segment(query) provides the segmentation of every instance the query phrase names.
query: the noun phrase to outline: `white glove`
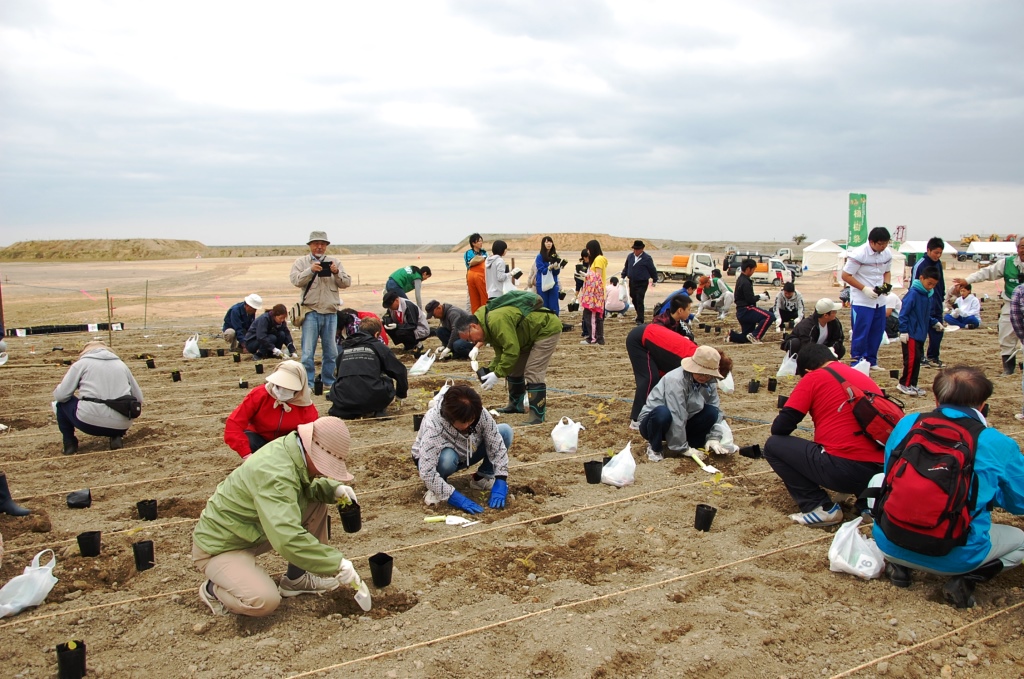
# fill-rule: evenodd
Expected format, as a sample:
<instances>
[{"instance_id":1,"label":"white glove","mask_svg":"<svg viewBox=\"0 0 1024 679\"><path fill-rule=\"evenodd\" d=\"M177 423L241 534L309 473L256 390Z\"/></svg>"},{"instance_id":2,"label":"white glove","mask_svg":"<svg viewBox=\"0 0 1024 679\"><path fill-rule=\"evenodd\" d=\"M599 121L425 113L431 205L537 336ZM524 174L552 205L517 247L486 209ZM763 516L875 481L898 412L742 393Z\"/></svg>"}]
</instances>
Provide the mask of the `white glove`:
<instances>
[{"instance_id":1,"label":"white glove","mask_svg":"<svg viewBox=\"0 0 1024 679\"><path fill-rule=\"evenodd\" d=\"M865 296L872 300L876 300L880 295L872 288L868 288L865 286L861 291Z\"/></svg>"},{"instance_id":2,"label":"white glove","mask_svg":"<svg viewBox=\"0 0 1024 679\"><path fill-rule=\"evenodd\" d=\"M281 357L282 355L282 351L278 348L274 348L272 351L273 355L277 357Z\"/></svg>"},{"instance_id":3,"label":"white glove","mask_svg":"<svg viewBox=\"0 0 1024 679\"><path fill-rule=\"evenodd\" d=\"M779 332L781 331L782 323L781 319L777 319L774 325L775 332Z\"/></svg>"},{"instance_id":4,"label":"white glove","mask_svg":"<svg viewBox=\"0 0 1024 679\"><path fill-rule=\"evenodd\" d=\"M390 323L383 326L387 330L393 330L397 329L398 325L394 323Z\"/></svg>"},{"instance_id":5,"label":"white glove","mask_svg":"<svg viewBox=\"0 0 1024 679\"><path fill-rule=\"evenodd\" d=\"M358 589L362 582L351 561L343 558L341 562L340 568L335 578L344 585L349 585L356 589Z\"/></svg>"},{"instance_id":6,"label":"white glove","mask_svg":"<svg viewBox=\"0 0 1024 679\"><path fill-rule=\"evenodd\" d=\"M451 350L446 347L437 355L437 359L442 360L446 358L451 354Z\"/></svg>"},{"instance_id":7,"label":"white glove","mask_svg":"<svg viewBox=\"0 0 1024 679\"><path fill-rule=\"evenodd\" d=\"M718 455L725 455L729 453L720 442L721 441L711 440L706 442L705 449L709 452Z\"/></svg>"},{"instance_id":8,"label":"white glove","mask_svg":"<svg viewBox=\"0 0 1024 679\"><path fill-rule=\"evenodd\" d=\"M335 498L347 497L352 503L357 503L357 498L355 492L350 486L344 485L339 485L335 491Z\"/></svg>"},{"instance_id":9,"label":"white glove","mask_svg":"<svg viewBox=\"0 0 1024 679\"><path fill-rule=\"evenodd\" d=\"M472 362L478 359L479 350L479 346L475 346L468 352L468 357Z\"/></svg>"},{"instance_id":10,"label":"white glove","mask_svg":"<svg viewBox=\"0 0 1024 679\"><path fill-rule=\"evenodd\" d=\"M297 352L292 352L290 358L295 360L299 360L300 356Z\"/></svg>"},{"instance_id":11,"label":"white glove","mask_svg":"<svg viewBox=\"0 0 1024 679\"><path fill-rule=\"evenodd\" d=\"M908 343L909 337L908 333L901 333L899 336L900 342L905 344Z\"/></svg>"},{"instance_id":12,"label":"white glove","mask_svg":"<svg viewBox=\"0 0 1024 679\"><path fill-rule=\"evenodd\" d=\"M942 323L940 322L936 322L932 327L932 329L936 332L942 332L944 331L944 327Z\"/></svg>"},{"instance_id":13,"label":"white glove","mask_svg":"<svg viewBox=\"0 0 1024 679\"><path fill-rule=\"evenodd\" d=\"M488 390L494 387L497 383L499 379L495 372L490 372L485 375L481 380L483 390Z\"/></svg>"}]
</instances>

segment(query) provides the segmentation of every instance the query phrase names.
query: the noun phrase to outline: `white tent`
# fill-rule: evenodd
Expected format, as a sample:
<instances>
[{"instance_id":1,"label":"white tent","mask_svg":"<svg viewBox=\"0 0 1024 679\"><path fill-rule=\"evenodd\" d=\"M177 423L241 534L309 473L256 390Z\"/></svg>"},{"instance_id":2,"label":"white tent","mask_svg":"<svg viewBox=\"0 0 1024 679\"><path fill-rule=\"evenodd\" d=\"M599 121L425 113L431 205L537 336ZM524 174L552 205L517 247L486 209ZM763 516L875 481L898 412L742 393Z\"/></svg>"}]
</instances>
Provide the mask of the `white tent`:
<instances>
[{"instance_id":1,"label":"white tent","mask_svg":"<svg viewBox=\"0 0 1024 679\"><path fill-rule=\"evenodd\" d=\"M903 254L917 254L922 255L927 252L927 241L906 241L901 244L898 251ZM956 247L949 242L945 242L943 251L943 255L950 255L955 257L957 253Z\"/></svg>"},{"instance_id":2,"label":"white tent","mask_svg":"<svg viewBox=\"0 0 1024 679\"><path fill-rule=\"evenodd\" d=\"M969 244L967 251L970 254L985 254L1008 255L1016 254L1016 246L1015 242L988 242L976 241Z\"/></svg>"},{"instance_id":3,"label":"white tent","mask_svg":"<svg viewBox=\"0 0 1024 679\"><path fill-rule=\"evenodd\" d=\"M820 239L803 249L802 262L804 269L811 272L818 271L833 271L836 267L837 255L842 253L845 259L845 250L828 239Z\"/></svg>"}]
</instances>

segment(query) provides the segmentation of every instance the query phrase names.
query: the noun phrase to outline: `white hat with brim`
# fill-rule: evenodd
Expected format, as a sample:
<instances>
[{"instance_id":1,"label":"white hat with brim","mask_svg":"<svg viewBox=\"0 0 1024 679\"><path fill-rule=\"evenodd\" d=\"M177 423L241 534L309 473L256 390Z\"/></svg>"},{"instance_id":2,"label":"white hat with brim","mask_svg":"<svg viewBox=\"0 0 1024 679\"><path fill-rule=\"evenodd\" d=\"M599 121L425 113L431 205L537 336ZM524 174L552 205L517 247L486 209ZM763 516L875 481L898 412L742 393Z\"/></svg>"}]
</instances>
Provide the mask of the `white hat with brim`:
<instances>
[{"instance_id":1,"label":"white hat with brim","mask_svg":"<svg viewBox=\"0 0 1024 679\"><path fill-rule=\"evenodd\" d=\"M326 415L313 422L299 425L297 432L305 451L313 465L320 474L340 482L348 482L353 480L354 476L348 472L346 461L350 443L350 435L346 425L341 419Z\"/></svg>"},{"instance_id":2,"label":"white hat with brim","mask_svg":"<svg viewBox=\"0 0 1024 679\"><path fill-rule=\"evenodd\" d=\"M709 346L699 346L693 356L682 359L681 364L683 369L691 373L707 375L719 379L724 379L718 370L721 359L720 352Z\"/></svg>"},{"instance_id":3,"label":"white hat with brim","mask_svg":"<svg viewBox=\"0 0 1024 679\"><path fill-rule=\"evenodd\" d=\"M301 363L291 360L281 362L274 371L267 377L266 381L283 388L297 392L301 392L307 386L305 370Z\"/></svg>"},{"instance_id":4,"label":"white hat with brim","mask_svg":"<svg viewBox=\"0 0 1024 679\"><path fill-rule=\"evenodd\" d=\"M244 301L246 305L254 309L259 309L262 307L263 303L261 296L255 293L252 293L246 297Z\"/></svg>"},{"instance_id":5,"label":"white hat with brim","mask_svg":"<svg viewBox=\"0 0 1024 679\"><path fill-rule=\"evenodd\" d=\"M842 305L828 298L822 298L817 301L815 305L815 312L819 315L823 315L841 309Z\"/></svg>"},{"instance_id":6,"label":"white hat with brim","mask_svg":"<svg viewBox=\"0 0 1024 679\"><path fill-rule=\"evenodd\" d=\"M325 231L312 231L307 242L307 245L313 242L318 241L323 241L329 245L330 242Z\"/></svg>"}]
</instances>

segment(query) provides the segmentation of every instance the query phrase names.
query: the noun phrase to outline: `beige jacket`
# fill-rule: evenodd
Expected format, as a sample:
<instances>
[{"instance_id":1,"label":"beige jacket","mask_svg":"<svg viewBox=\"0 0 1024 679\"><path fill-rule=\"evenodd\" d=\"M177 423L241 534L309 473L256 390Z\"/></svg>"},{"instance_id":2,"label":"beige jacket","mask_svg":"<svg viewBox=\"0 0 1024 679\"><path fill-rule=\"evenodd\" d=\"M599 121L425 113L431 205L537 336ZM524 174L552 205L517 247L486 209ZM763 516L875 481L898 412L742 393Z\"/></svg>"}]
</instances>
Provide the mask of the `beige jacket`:
<instances>
[{"instance_id":1,"label":"beige jacket","mask_svg":"<svg viewBox=\"0 0 1024 679\"><path fill-rule=\"evenodd\" d=\"M300 295L312 279L313 282L303 300L303 306L312 311L324 314L336 313L341 307L341 301L339 290L351 286L351 277L346 273L340 260L336 255L327 255L326 260L336 262L340 271L336 275L323 277L315 276L312 267L313 258L310 253L295 260L290 271L290 283L300 289Z\"/></svg>"}]
</instances>

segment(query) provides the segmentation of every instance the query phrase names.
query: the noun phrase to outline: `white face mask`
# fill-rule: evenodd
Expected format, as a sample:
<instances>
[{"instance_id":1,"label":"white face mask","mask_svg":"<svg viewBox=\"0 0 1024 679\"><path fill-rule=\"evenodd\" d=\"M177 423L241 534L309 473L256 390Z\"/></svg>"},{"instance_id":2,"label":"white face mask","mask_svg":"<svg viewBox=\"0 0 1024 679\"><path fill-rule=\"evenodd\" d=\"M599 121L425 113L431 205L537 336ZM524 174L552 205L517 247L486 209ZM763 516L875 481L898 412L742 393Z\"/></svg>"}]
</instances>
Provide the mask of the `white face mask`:
<instances>
[{"instance_id":1,"label":"white face mask","mask_svg":"<svg viewBox=\"0 0 1024 679\"><path fill-rule=\"evenodd\" d=\"M296 391L284 388L277 385L270 384L278 401L289 401L296 395Z\"/></svg>"}]
</instances>

